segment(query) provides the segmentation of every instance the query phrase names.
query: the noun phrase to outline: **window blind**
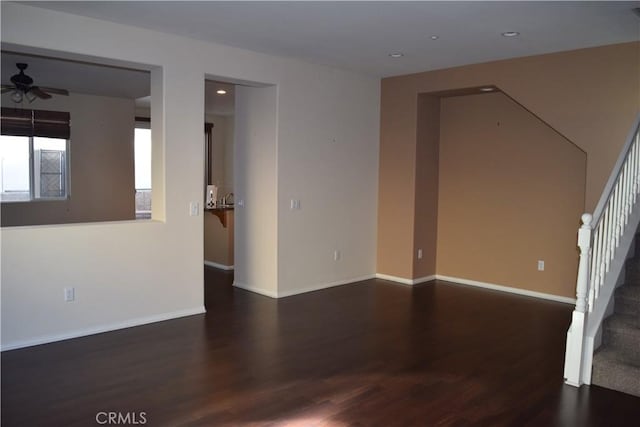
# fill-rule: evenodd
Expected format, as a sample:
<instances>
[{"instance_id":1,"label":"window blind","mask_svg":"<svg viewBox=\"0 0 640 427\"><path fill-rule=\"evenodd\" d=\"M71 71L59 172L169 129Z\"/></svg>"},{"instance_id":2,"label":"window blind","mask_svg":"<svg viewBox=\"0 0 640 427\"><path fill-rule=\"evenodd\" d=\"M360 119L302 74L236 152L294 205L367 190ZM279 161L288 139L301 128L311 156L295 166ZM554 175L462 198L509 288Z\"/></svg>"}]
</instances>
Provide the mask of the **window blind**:
<instances>
[{"instance_id":1,"label":"window blind","mask_svg":"<svg viewBox=\"0 0 640 427\"><path fill-rule=\"evenodd\" d=\"M24 136L31 136L55 138L70 139L70 114L66 112L39 110L30 110L9 108L3 107L1 111L0 123L1 133L5 135Z\"/></svg>"}]
</instances>

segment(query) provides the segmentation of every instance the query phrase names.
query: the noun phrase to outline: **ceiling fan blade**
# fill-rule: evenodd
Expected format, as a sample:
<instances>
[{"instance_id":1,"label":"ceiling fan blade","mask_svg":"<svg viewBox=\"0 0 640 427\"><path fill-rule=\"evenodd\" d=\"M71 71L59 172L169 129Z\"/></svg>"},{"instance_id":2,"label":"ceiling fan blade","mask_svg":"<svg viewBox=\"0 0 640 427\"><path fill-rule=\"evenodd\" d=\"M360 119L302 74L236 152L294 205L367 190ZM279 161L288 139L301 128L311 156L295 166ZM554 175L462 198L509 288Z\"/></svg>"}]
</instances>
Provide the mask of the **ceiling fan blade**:
<instances>
[{"instance_id":1,"label":"ceiling fan blade","mask_svg":"<svg viewBox=\"0 0 640 427\"><path fill-rule=\"evenodd\" d=\"M50 99L52 96L49 94L43 91L41 88L35 86L30 88L29 92L33 93L33 94L42 99Z\"/></svg>"},{"instance_id":2,"label":"ceiling fan blade","mask_svg":"<svg viewBox=\"0 0 640 427\"><path fill-rule=\"evenodd\" d=\"M40 90L53 94L68 96L69 94L68 90L62 89L53 88L45 87L39 87Z\"/></svg>"},{"instance_id":3,"label":"ceiling fan blade","mask_svg":"<svg viewBox=\"0 0 640 427\"><path fill-rule=\"evenodd\" d=\"M16 90L15 89L15 88L10 86L6 86L6 88L3 84L1 91L2 94Z\"/></svg>"}]
</instances>

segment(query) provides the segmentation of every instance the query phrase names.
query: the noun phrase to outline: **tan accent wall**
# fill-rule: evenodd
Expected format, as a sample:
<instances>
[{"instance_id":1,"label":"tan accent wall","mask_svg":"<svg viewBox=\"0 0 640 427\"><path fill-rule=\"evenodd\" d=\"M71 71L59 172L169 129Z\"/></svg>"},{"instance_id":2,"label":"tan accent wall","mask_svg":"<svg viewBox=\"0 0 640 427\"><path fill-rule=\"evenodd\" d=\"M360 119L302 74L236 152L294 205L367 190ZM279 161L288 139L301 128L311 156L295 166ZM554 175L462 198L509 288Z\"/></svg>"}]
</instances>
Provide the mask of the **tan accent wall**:
<instances>
[{"instance_id":1,"label":"tan accent wall","mask_svg":"<svg viewBox=\"0 0 640 427\"><path fill-rule=\"evenodd\" d=\"M412 279L419 271L415 264L414 244L418 239L415 228L416 198L420 196L416 181L418 95L464 88L495 85L585 151L588 157L584 211L593 210L621 148L640 108L640 43L636 42L485 63L383 79L381 85L381 129L379 185L378 272Z\"/></svg>"},{"instance_id":2,"label":"tan accent wall","mask_svg":"<svg viewBox=\"0 0 640 427\"><path fill-rule=\"evenodd\" d=\"M103 221L135 220L134 161L133 145L134 135L134 100L128 99L78 94L71 94L67 96L55 96L48 100L37 100L28 106L34 109L58 111L66 111L70 113L71 127L69 160L70 196L67 200L2 203L1 210L1 226L56 224ZM2 105L9 107L15 105L3 94Z\"/></svg>"},{"instance_id":3,"label":"tan accent wall","mask_svg":"<svg viewBox=\"0 0 640 427\"><path fill-rule=\"evenodd\" d=\"M379 171L377 272L400 277L411 277L413 266L413 247L415 204L415 163L417 111L413 106L404 114L396 114L397 109L405 111L403 101L416 103L417 95L401 87L397 89L406 91L400 95L391 87L382 80L381 95L381 114Z\"/></svg>"},{"instance_id":4,"label":"tan accent wall","mask_svg":"<svg viewBox=\"0 0 640 427\"><path fill-rule=\"evenodd\" d=\"M413 278L419 278L436 274L436 265L438 218L439 149L440 127L440 98L434 96L418 95L416 146L416 174L415 183L416 187L415 198L414 237L413 256L415 261L413 267ZM418 257L418 250L422 250L422 258Z\"/></svg>"},{"instance_id":5,"label":"tan accent wall","mask_svg":"<svg viewBox=\"0 0 640 427\"><path fill-rule=\"evenodd\" d=\"M578 220L583 209L586 163L585 153L502 93L443 98L441 103L440 142L440 162L438 218L437 272L441 275L469 279L569 297L574 297L578 256L575 243ZM537 271L537 260L545 260L545 271Z\"/></svg>"}]
</instances>

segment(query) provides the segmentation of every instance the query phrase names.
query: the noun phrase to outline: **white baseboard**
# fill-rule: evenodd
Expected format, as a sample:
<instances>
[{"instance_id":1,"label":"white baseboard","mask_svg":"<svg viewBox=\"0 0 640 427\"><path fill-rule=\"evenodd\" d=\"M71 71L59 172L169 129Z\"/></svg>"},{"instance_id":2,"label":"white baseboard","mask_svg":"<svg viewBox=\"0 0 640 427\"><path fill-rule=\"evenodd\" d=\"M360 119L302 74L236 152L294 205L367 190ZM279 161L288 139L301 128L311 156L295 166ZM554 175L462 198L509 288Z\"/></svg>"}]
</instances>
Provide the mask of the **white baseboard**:
<instances>
[{"instance_id":1,"label":"white baseboard","mask_svg":"<svg viewBox=\"0 0 640 427\"><path fill-rule=\"evenodd\" d=\"M275 292L261 288L255 287L241 282L235 281L234 280L233 286L242 289L259 294L265 296L272 298L278 298L277 292Z\"/></svg>"},{"instance_id":2,"label":"white baseboard","mask_svg":"<svg viewBox=\"0 0 640 427\"><path fill-rule=\"evenodd\" d=\"M504 292L527 296L532 297L575 305L576 300L572 298L539 292L490 283L483 282L467 279L441 275L436 275L436 279L455 283L465 285L484 288Z\"/></svg>"},{"instance_id":3,"label":"white baseboard","mask_svg":"<svg viewBox=\"0 0 640 427\"><path fill-rule=\"evenodd\" d=\"M278 298L281 298L300 294L310 292L316 291L333 287L348 284L371 279L376 277L376 275L372 274L371 275L361 276L338 281L326 283L319 284L308 287L291 290L282 292L278 292Z\"/></svg>"},{"instance_id":4,"label":"white baseboard","mask_svg":"<svg viewBox=\"0 0 640 427\"><path fill-rule=\"evenodd\" d=\"M374 274L361 276L338 281L319 284L308 287L291 290L280 292L275 292L261 288L259 288L240 282L235 282L234 280L233 286L265 296L272 298L282 298L305 293L316 291L333 287L357 282L370 279L375 278Z\"/></svg>"},{"instance_id":5,"label":"white baseboard","mask_svg":"<svg viewBox=\"0 0 640 427\"><path fill-rule=\"evenodd\" d=\"M436 275L432 275L419 278L415 279L408 279L395 276L377 273L375 277L379 279L392 281L398 283L409 285L414 285L422 283L431 281L436 279Z\"/></svg>"},{"instance_id":6,"label":"white baseboard","mask_svg":"<svg viewBox=\"0 0 640 427\"><path fill-rule=\"evenodd\" d=\"M439 275L433 275L415 279L410 279L378 273L374 276L379 279L387 280L406 285L413 285L434 280L440 280L465 285L479 287L504 292L527 296L575 305L576 300L572 298L517 288L501 285L483 282L467 279L449 276Z\"/></svg>"},{"instance_id":7,"label":"white baseboard","mask_svg":"<svg viewBox=\"0 0 640 427\"><path fill-rule=\"evenodd\" d=\"M234 270L234 265L227 265L221 264L214 262L206 260L204 260L204 264L208 266L213 267L218 269L227 270Z\"/></svg>"},{"instance_id":8,"label":"white baseboard","mask_svg":"<svg viewBox=\"0 0 640 427\"><path fill-rule=\"evenodd\" d=\"M98 326L96 327L60 334L38 337L38 338L10 343L1 347L0 351L6 351L21 348L44 344L76 338L138 326L168 320L206 313L204 306L203 306L197 308L182 310L139 318L132 319L122 322Z\"/></svg>"}]
</instances>

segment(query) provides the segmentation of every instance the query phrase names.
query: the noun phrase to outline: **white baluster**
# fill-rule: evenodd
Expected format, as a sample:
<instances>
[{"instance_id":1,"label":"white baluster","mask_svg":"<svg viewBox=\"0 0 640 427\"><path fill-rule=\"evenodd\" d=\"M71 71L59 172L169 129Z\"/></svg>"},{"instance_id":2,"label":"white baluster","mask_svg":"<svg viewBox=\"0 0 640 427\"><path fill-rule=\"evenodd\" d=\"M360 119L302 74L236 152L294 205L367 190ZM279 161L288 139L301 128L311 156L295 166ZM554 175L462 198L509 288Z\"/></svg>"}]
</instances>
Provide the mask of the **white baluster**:
<instances>
[{"instance_id":1,"label":"white baluster","mask_svg":"<svg viewBox=\"0 0 640 427\"><path fill-rule=\"evenodd\" d=\"M615 199L615 240L614 245L612 248L611 258L613 258L615 254L615 250L619 245L619 241L621 226L621 209L622 187L622 183L619 176L617 181Z\"/></svg>"},{"instance_id":2,"label":"white baluster","mask_svg":"<svg viewBox=\"0 0 640 427\"><path fill-rule=\"evenodd\" d=\"M629 199L629 193L630 195L629 186L629 169L630 163L628 157L625 162L624 169L624 194L623 201L624 199L623 214L623 218L622 225L623 223L622 232L626 226L628 222L628 216L630 204Z\"/></svg>"},{"instance_id":3,"label":"white baluster","mask_svg":"<svg viewBox=\"0 0 640 427\"><path fill-rule=\"evenodd\" d=\"M596 280L598 276L597 268L598 264L598 243L600 235L600 227L595 227L592 252L591 255L590 265L591 269L590 274L591 281L591 285L589 289L589 301L588 306L590 312L593 307L594 300L598 297L598 293L599 287Z\"/></svg>"},{"instance_id":4,"label":"white baluster","mask_svg":"<svg viewBox=\"0 0 640 427\"><path fill-rule=\"evenodd\" d=\"M601 219L597 226L598 232L598 238L595 244L595 250L594 263L596 264L597 272L595 277L592 277L592 281L596 287L601 285L604 272L604 242L605 222Z\"/></svg>"},{"instance_id":5,"label":"white baluster","mask_svg":"<svg viewBox=\"0 0 640 427\"><path fill-rule=\"evenodd\" d=\"M609 270L610 256L612 249L613 223L613 209L612 205L611 200L608 201L606 210L607 214L606 228L605 245L605 254L604 263L603 278Z\"/></svg>"}]
</instances>

